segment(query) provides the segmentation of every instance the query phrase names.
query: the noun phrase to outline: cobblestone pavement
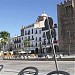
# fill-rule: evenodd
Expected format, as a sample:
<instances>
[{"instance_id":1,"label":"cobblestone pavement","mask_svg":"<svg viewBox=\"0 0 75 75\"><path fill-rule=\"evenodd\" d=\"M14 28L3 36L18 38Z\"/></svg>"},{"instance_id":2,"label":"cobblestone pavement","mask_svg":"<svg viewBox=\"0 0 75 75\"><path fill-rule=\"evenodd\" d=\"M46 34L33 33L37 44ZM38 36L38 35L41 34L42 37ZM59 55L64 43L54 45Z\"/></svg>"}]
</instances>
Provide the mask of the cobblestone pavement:
<instances>
[{"instance_id":1,"label":"cobblestone pavement","mask_svg":"<svg viewBox=\"0 0 75 75\"><path fill-rule=\"evenodd\" d=\"M4 67L0 73L2 75L18 75L18 72L22 69L29 66L33 66L37 68L38 68L39 72L39 75L48 75L46 74L52 71L57 70L55 69L55 65L54 61L32 61L18 60L0 60L0 64L3 64L4 66ZM71 74L69 75L75 75L75 70L74 72L75 66L75 61L57 61L59 69L60 70L66 71L67 72Z\"/></svg>"}]
</instances>

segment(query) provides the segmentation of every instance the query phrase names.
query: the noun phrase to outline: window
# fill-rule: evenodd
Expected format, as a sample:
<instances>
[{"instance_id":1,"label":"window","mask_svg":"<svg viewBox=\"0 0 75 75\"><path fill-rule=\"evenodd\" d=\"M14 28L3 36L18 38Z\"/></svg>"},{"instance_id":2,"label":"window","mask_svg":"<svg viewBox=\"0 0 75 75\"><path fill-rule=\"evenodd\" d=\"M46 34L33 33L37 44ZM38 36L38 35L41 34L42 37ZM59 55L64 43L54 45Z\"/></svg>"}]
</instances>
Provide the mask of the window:
<instances>
[{"instance_id":1,"label":"window","mask_svg":"<svg viewBox=\"0 0 75 75\"><path fill-rule=\"evenodd\" d=\"M27 31L25 31L25 35L27 35Z\"/></svg>"},{"instance_id":2,"label":"window","mask_svg":"<svg viewBox=\"0 0 75 75\"><path fill-rule=\"evenodd\" d=\"M42 49L42 45L41 42L39 43L40 49Z\"/></svg>"},{"instance_id":3,"label":"window","mask_svg":"<svg viewBox=\"0 0 75 75\"><path fill-rule=\"evenodd\" d=\"M21 29L21 36L24 36L24 29Z\"/></svg>"},{"instance_id":4,"label":"window","mask_svg":"<svg viewBox=\"0 0 75 75\"><path fill-rule=\"evenodd\" d=\"M19 43L19 49L21 47Z\"/></svg>"},{"instance_id":5,"label":"window","mask_svg":"<svg viewBox=\"0 0 75 75\"><path fill-rule=\"evenodd\" d=\"M32 30L32 35L33 33L33 28Z\"/></svg>"},{"instance_id":6,"label":"window","mask_svg":"<svg viewBox=\"0 0 75 75\"><path fill-rule=\"evenodd\" d=\"M39 30L39 34L41 34L41 30Z\"/></svg>"},{"instance_id":7,"label":"window","mask_svg":"<svg viewBox=\"0 0 75 75\"><path fill-rule=\"evenodd\" d=\"M17 41L18 43L18 39L17 37Z\"/></svg>"},{"instance_id":8,"label":"window","mask_svg":"<svg viewBox=\"0 0 75 75\"><path fill-rule=\"evenodd\" d=\"M28 30L28 35L30 35L30 30Z\"/></svg>"},{"instance_id":9,"label":"window","mask_svg":"<svg viewBox=\"0 0 75 75\"><path fill-rule=\"evenodd\" d=\"M18 49L18 45L17 43L17 47Z\"/></svg>"},{"instance_id":10,"label":"window","mask_svg":"<svg viewBox=\"0 0 75 75\"><path fill-rule=\"evenodd\" d=\"M22 39L23 41L23 36Z\"/></svg>"},{"instance_id":11,"label":"window","mask_svg":"<svg viewBox=\"0 0 75 75\"><path fill-rule=\"evenodd\" d=\"M37 42L36 45L37 47Z\"/></svg>"},{"instance_id":12,"label":"window","mask_svg":"<svg viewBox=\"0 0 75 75\"><path fill-rule=\"evenodd\" d=\"M36 35L37 33L37 29L35 33Z\"/></svg>"},{"instance_id":13,"label":"window","mask_svg":"<svg viewBox=\"0 0 75 75\"><path fill-rule=\"evenodd\" d=\"M32 35L32 40L34 40L33 36Z\"/></svg>"},{"instance_id":14,"label":"window","mask_svg":"<svg viewBox=\"0 0 75 75\"><path fill-rule=\"evenodd\" d=\"M39 41L41 41L41 37L39 37Z\"/></svg>"},{"instance_id":15,"label":"window","mask_svg":"<svg viewBox=\"0 0 75 75\"><path fill-rule=\"evenodd\" d=\"M19 42L21 42L21 38L19 38Z\"/></svg>"},{"instance_id":16,"label":"window","mask_svg":"<svg viewBox=\"0 0 75 75\"><path fill-rule=\"evenodd\" d=\"M37 42L37 38L36 36L36 40Z\"/></svg>"}]
</instances>

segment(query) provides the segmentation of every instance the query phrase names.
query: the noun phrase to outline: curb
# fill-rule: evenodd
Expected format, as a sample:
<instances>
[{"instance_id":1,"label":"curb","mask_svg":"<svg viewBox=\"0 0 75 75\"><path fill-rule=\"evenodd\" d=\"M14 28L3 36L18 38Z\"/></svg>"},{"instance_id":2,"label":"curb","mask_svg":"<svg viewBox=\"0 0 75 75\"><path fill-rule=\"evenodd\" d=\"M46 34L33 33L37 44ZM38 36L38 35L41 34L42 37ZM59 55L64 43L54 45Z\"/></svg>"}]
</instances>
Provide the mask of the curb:
<instances>
[{"instance_id":1,"label":"curb","mask_svg":"<svg viewBox=\"0 0 75 75\"><path fill-rule=\"evenodd\" d=\"M20 60L33 61L54 61L54 59L52 58L48 59L42 58L39 58L35 59L2 59L5 60ZM75 61L75 58L57 58L57 61Z\"/></svg>"}]
</instances>

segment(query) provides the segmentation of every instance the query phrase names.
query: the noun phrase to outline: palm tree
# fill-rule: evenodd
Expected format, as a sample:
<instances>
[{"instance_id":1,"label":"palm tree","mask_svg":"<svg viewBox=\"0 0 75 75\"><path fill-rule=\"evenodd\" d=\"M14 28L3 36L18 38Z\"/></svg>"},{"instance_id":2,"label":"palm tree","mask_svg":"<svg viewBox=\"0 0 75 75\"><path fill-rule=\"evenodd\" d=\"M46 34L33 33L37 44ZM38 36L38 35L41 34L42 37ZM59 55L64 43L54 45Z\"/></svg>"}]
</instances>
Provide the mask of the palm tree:
<instances>
[{"instance_id":1,"label":"palm tree","mask_svg":"<svg viewBox=\"0 0 75 75\"><path fill-rule=\"evenodd\" d=\"M3 48L4 51L5 46L8 41L8 37L9 33L5 31L1 31L0 34L0 39L1 37L0 42L2 44Z\"/></svg>"}]
</instances>

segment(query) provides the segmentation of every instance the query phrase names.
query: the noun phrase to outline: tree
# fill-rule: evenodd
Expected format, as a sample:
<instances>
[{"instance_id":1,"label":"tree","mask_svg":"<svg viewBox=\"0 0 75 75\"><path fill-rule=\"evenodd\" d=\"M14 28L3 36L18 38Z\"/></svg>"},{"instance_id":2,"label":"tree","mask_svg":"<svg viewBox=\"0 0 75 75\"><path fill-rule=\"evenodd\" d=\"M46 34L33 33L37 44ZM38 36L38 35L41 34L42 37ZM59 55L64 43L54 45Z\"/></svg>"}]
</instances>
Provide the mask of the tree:
<instances>
[{"instance_id":1,"label":"tree","mask_svg":"<svg viewBox=\"0 0 75 75\"><path fill-rule=\"evenodd\" d=\"M24 47L27 47L28 43L28 39L24 39Z\"/></svg>"},{"instance_id":2,"label":"tree","mask_svg":"<svg viewBox=\"0 0 75 75\"><path fill-rule=\"evenodd\" d=\"M9 33L5 31L1 31L0 34L0 39L1 37L0 42L2 44L3 48L4 51L5 46L8 41L8 39Z\"/></svg>"},{"instance_id":3,"label":"tree","mask_svg":"<svg viewBox=\"0 0 75 75\"><path fill-rule=\"evenodd\" d=\"M24 48L25 46L27 51L28 40L27 37L25 40L24 38ZM27 52L27 57L28 55L28 50Z\"/></svg>"}]
</instances>

